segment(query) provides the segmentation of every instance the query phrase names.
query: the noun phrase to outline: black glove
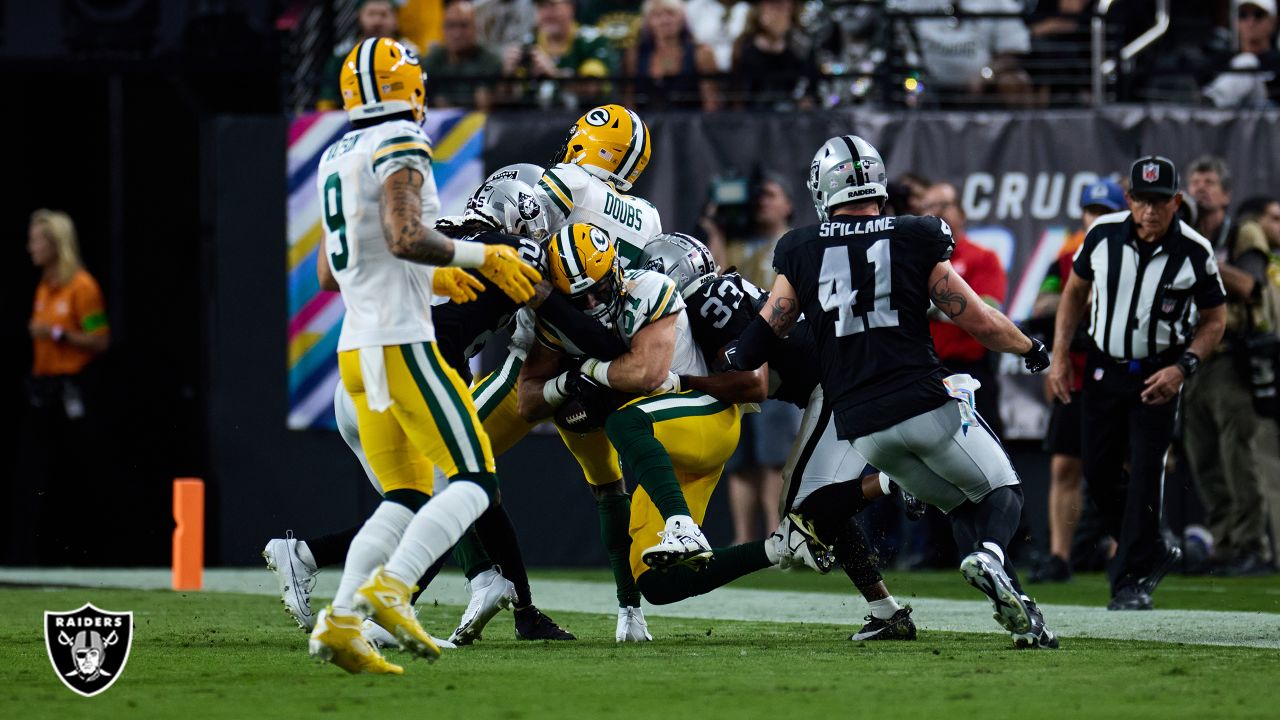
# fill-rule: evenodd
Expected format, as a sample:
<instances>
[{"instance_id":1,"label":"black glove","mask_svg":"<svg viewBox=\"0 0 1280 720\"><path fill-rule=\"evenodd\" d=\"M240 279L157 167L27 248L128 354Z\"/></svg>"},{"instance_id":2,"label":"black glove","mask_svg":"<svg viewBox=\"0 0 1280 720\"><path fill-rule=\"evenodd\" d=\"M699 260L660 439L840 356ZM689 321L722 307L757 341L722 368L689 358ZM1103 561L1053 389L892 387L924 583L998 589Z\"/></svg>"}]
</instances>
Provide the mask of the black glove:
<instances>
[{"instance_id":1,"label":"black glove","mask_svg":"<svg viewBox=\"0 0 1280 720\"><path fill-rule=\"evenodd\" d=\"M1032 373L1038 373L1049 367L1050 363L1050 356L1043 342L1033 337L1027 336L1033 345L1027 352L1020 354L1024 359L1026 369Z\"/></svg>"}]
</instances>

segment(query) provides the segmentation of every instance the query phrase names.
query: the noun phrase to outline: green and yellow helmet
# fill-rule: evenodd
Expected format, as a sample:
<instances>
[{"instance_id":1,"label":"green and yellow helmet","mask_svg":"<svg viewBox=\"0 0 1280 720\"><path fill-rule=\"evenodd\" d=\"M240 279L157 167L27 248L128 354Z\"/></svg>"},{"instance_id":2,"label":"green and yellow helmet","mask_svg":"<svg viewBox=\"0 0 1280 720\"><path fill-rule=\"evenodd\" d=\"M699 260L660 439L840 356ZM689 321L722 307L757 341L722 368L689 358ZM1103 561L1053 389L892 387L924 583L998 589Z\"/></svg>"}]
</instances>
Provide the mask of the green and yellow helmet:
<instances>
[{"instance_id":1,"label":"green and yellow helmet","mask_svg":"<svg viewBox=\"0 0 1280 720\"><path fill-rule=\"evenodd\" d=\"M650 137L647 127L635 112L616 104L593 108L582 116L571 128L564 144L553 159L553 163L569 163L578 165L594 176L612 183L621 191L628 191L648 164L651 150Z\"/></svg>"},{"instance_id":2,"label":"green and yellow helmet","mask_svg":"<svg viewBox=\"0 0 1280 720\"><path fill-rule=\"evenodd\" d=\"M620 307L624 287L620 265L614 246L607 232L593 225L582 223L576 223L564 227L552 236L547 248L547 252L551 281L556 290L567 296L576 307L608 326L612 326Z\"/></svg>"}]
</instances>

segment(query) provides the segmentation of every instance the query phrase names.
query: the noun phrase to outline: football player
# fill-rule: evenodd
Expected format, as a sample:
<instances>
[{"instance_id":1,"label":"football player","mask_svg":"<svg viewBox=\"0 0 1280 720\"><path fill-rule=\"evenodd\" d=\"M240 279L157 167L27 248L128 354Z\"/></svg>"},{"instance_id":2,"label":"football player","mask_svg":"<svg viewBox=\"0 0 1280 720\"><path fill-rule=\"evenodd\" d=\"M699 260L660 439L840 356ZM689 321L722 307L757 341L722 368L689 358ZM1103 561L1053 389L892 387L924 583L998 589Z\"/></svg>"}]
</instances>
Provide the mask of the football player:
<instances>
[{"instance_id":1,"label":"football player","mask_svg":"<svg viewBox=\"0 0 1280 720\"><path fill-rule=\"evenodd\" d=\"M771 352L765 365L770 376L768 397L794 404L806 412L783 473L784 487L780 503L782 526L777 533L783 540L780 565L785 568L797 562L827 571L822 559L828 548L870 606L866 625L850 636L851 640L911 640L917 636L909 607L900 607L886 587L871 555L869 541L853 516L874 499L885 496L890 481L869 467L859 454L837 440L819 384L810 324L801 319L786 339ZM672 278L687 305L686 310L695 340L709 363L715 363L720 350L737 338L767 300L767 294L734 271L720 275L709 248L688 235L672 232L649 242L639 260L643 268L663 273ZM680 386L704 391L726 402L740 403L756 401L754 379L734 370L707 376L682 376Z\"/></svg>"},{"instance_id":2,"label":"football player","mask_svg":"<svg viewBox=\"0 0 1280 720\"><path fill-rule=\"evenodd\" d=\"M420 126L425 117L425 79L415 54L393 39L370 38L355 46L344 62L339 86L354 128L322 153L317 181L325 223L324 249L330 269L343 294L346 312L338 347L340 377L354 404L363 448L385 497L352 541L334 603L317 615L308 651L350 672L403 673L402 668L387 661L361 634L362 618L371 618L414 654L432 661L440 656L440 649L420 625L409 600L412 584L461 537L497 494L498 482L489 442L462 379L442 358L435 342L431 305L434 293L460 300L474 299L482 284L463 268L473 268L519 303L532 298L541 273L523 261L512 246L451 239L431 227L428 220L440 207L430 167L431 147ZM441 468L450 481L445 489L433 495L433 465Z\"/></svg>"},{"instance_id":3,"label":"football player","mask_svg":"<svg viewBox=\"0 0 1280 720\"><path fill-rule=\"evenodd\" d=\"M607 542L621 602L619 632L632 632L651 640L638 607L641 594L651 602L670 602L675 594L685 597L778 561L776 547L764 541L714 552L698 527L725 463L738 443L740 408L697 390L670 393L679 374L707 375L704 357L692 337L683 302L669 277L642 269L621 273L613 244L601 228L574 223L556 234L548 250L549 273L557 290L571 297L581 310L611 328L627 343L629 352L608 363L589 357L549 323L538 324L538 340L520 374L519 410L529 421L551 415L570 398L583 402L602 430L565 433L604 441L606 447L617 448L623 467L639 486L628 502L622 477L592 487L598 498L618 498L619 507L628 509L630 521L626 537ZM764 395L766 372L755 373L761 399ZM653 536L661 538L657 545L649 545ZM597 389L582 394L583 386Z\"/></svg>"},{"instance_id":4,"label":"football player","mask_svg":"<svg viewBox=\"0 0 1280 720\"><path fill-rule=\"evenodd\" d=\"M1021 354L1031 372L1043 371L1050 361L1042 343L1026 336L1002 314L986 305L952 269L949 260L954 244L949 227L936 217L881 216L887 195L885 164L874 147L854 135L831 138L817 151L810 168L809 185L821 223L793 230L780 240L773 261L778 274L767 304L725 354L734 369L756 369L768 358L770 346L793 330L802 314L812 324L824 395L830 404L837 436L878 468L889 472L909 492L949 514L959 547L971 550L959 566L965 580L992 600L996 618L1020 647L1056 648L1059 642L1033 600L1023 593L1004 549L1018 525L1022 503L1020 480L999 442L969 403L952 396L929 334L927 314L931 301L956 324L994 351Z\"/></svg>"}]
</instances>

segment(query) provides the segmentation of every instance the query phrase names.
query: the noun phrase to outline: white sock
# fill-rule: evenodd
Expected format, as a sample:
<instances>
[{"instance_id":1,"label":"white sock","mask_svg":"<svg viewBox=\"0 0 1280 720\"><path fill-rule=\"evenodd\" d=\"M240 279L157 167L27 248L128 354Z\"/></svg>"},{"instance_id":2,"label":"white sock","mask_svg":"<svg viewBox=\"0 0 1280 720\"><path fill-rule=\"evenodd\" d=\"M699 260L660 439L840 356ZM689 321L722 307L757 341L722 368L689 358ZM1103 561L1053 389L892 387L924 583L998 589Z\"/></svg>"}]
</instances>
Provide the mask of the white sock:
<instances>
[{"instance_id":1,"label":"white sock","mask_svg":"<svg viewBox=\"0 0 1280 720\"><path fill-rule=\"evenodd\" d=\"M317 568L317 564L314 557L307 544L306 541L299 541L296 546L296 551L299 558L311 568Z\"/></svg>"},{"instance_id":2,"label":"white sock","mask_svg":"<svg viewBox=\"0 0 1280 720\"><path fill-rule=\"evenodd\" d=\"M987 551L996 558L1002 566L1005 562L1005 554L1002 548L997 543L990 541L985 541L981 543L981 548Z\"/></svg>"},{"instance_id":3,"label":"white sock","mask_svg":"<svg viewBox=\"0 0 1280 720\"><path fill-rule=\"evenodd\" d=\"M776 540L778 536L775 532L764 540L764 552L771 565L779 565L780 557L777 547Z\"/></svg>"},{"instance_id":4,"label":"white sock","mask_svg":"<svg viewBox=\"0 0 1280 720\"><path fill-rule=\"evenodd\" d=\"M892 595L885 598L868 602L872 616L878 619L887 620L895 613L901 609Z\"/></svg>"},{"instance_id":5,"label":"white sock","mask_svg":"<svg viewBox=\"0 0 1280 720\"><path fill-rule=\"evenodd\" d=\"M355 591L369 578L370 574L394 552L414 516L413 512L401 504L383 501L375 510L353 539L347 554L339 587L333 601L334 608L349 612Z\"/></svg>"},{"instance_id":6,"label":"white sock","mask_svg":"<svg viewBox=\"0 0 1280 720\"><path fill-rule=\"evenodd\" d=\"M415 514L398 546L384 565L385 572L410 586L417 582L428 567L452 548L464 533L489 506L488 494L477 484L469 481L455 481L435 496Z\"/></svg>"}]
</instances>

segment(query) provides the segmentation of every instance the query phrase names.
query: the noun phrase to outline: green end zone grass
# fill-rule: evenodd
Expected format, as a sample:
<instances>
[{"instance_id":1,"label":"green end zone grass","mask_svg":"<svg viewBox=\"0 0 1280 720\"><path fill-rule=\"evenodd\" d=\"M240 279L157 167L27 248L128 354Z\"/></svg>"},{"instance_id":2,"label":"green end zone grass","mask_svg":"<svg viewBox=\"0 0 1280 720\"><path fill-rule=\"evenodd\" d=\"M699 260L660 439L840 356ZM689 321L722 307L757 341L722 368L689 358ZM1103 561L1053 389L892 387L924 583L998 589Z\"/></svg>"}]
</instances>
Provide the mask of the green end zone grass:
<instances>
[{"instance_id":1,"label":"green end zone grass","mask_svg":"<svg viewBox=\"0 0 1280 720\"><path fill-rule=\"evenodd\" d=\"M434 666L391 652L407 669L403 677L352 676L308 659L304 633L290 626L274 600L263 596L86 589L8 589L0 588L0 718L458 718L646 718L650 717L745 718L925 717L934 718L1173 718L1276 717L1273 690L1280 673L1280 652L1253 649L1074 639L1057 652L1018 652L1001 634L926 633L913 643L852 643L844 639L850 628L825 625L662 619L660 643L620 646L613 643L614 617L599 614L553 613L556 619L584 639L570 644L514 641L510 613L499 614L477 646L449 652ZM87 600L107 610L134 610L136 627L130 659L119 681L104 694L87 700L68 691L54 675L44 648L42 611L75 609ZM425 608L431 627L446 627L460 615L461 607Z\"/></svg>"}]
</instances>

